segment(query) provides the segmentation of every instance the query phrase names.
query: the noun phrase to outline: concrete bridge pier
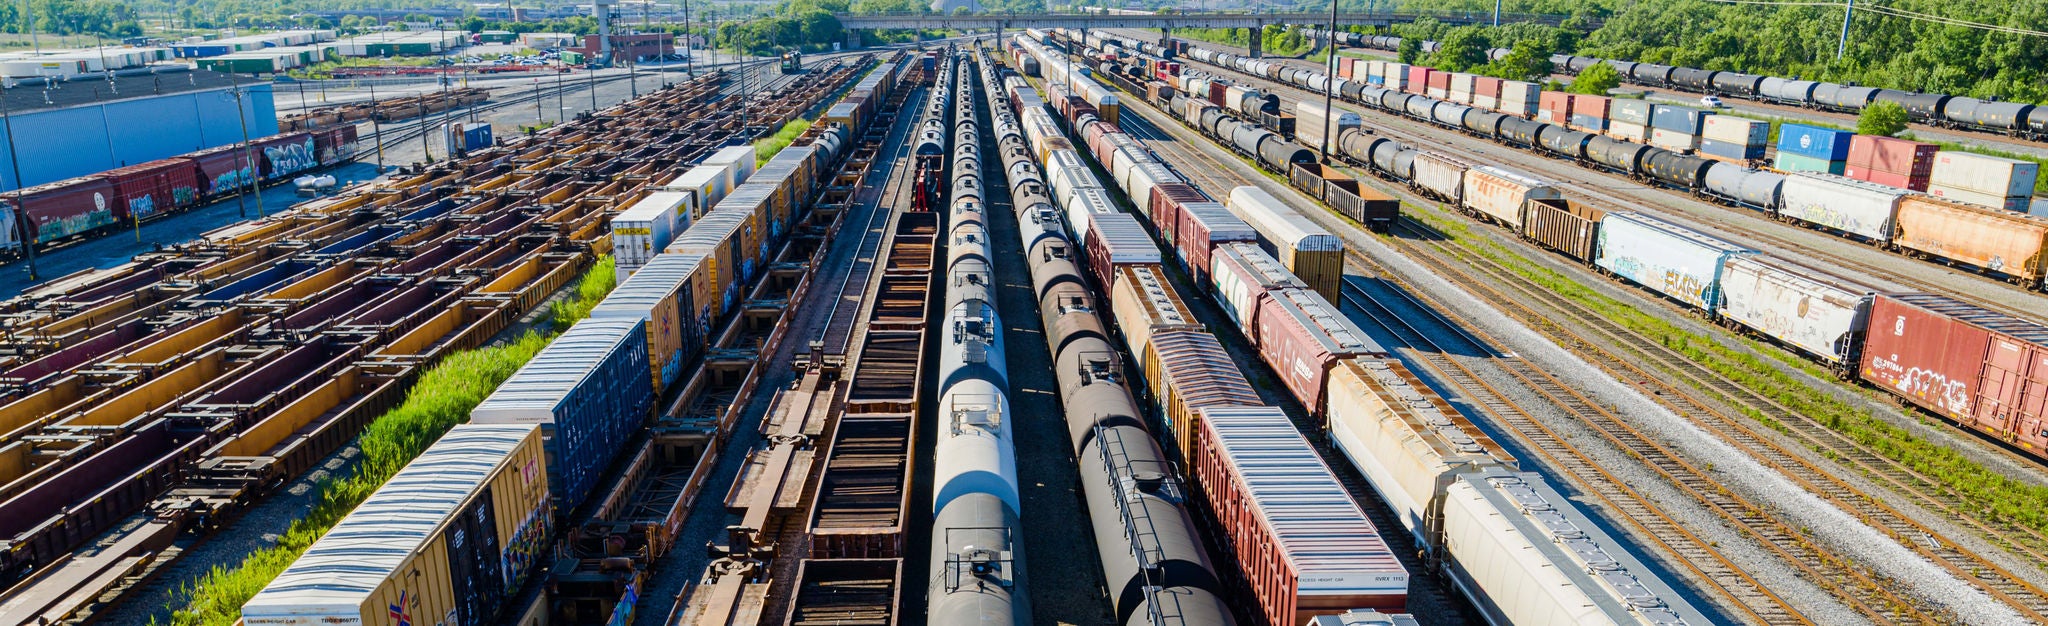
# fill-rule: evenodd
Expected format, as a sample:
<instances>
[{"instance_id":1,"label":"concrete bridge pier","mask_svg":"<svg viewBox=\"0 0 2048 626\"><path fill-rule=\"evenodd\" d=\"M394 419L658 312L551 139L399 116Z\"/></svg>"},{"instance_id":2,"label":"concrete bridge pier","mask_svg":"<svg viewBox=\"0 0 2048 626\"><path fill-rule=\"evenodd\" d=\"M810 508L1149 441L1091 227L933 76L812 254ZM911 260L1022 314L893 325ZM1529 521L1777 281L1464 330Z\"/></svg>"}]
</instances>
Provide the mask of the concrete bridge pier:
<instances>
[{"instance_id":1,"label":"concrete bridge pier","mask_svg":"<svg viewBox=\"0 0 2048 626\"><path fill-rule=\"evenodd\" d=\"M1253 25L1249 27L1248 34L1248 52L1250 58L1263 58L1263 49L1262 42L1264 25L1263 20L1256 20Z\"/></svg>"}]
</instances>

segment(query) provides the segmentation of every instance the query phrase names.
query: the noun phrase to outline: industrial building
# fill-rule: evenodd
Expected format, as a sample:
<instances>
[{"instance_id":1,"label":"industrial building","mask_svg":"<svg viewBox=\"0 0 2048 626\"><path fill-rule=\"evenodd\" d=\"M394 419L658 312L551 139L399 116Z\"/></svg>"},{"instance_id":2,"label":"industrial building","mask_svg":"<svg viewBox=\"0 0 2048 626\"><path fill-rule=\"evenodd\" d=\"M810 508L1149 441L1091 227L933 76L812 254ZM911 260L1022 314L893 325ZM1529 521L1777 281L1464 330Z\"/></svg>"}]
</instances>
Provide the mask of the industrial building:
<instances>
[{"instance_id":1,"label":"industrial building","mask_svg":"<svg viewBox=\"0 0 2048 626\"><path fill-rule=\"evenodd\" d=\"M43 87L17 87L4 90L7 118L0 135L13 134L10 148L0 152L0 188L17 189L16 173L29 186L80 176L238 142L247 137L265 137L279 133L271 85L210 71L191 71L50 84Z\"/></svg>"},{"instance_id":2,"label":"industrial building","mask_svg":"<svg viewBox=\"0 0 2048 626\"><path fill-rule=\"evenodd\" d=\"M23 51L0 54L0 77L11 79L42 77L60 80L88 73L135 68L172 59L172 52L169 48L111 47L40 51Z\"/></svg>"},{"instance_id":3,"label":"industrial building","mask_svg":"<svg viewBox=\"0 0 2048 626\"><path fill-rule=\"evenodd\" d=\"M669 33L611 35L610 40L614 60L642 59L675 53L674 35ZM600 35L582 35L582 44L567 48L594 60L600 56L599 51L602 44Z\"/></svg>"},{"instance_id":4,"label":"industrial building","mask_svg":"<svg viewBox=\"0 0 2048 626\"><path fill-rule=\"evenodd\" d=\"M299 46L336 40L336 33L331 30L288 30L268 33L208 40L202 37L191 37L169 46L177 58L201 58L275 47Z\"/></svg>"},{"instance_id":5,"label":"industrial building","mask_svg":"<svg viewBox=\"0 0 2048 626\"><path fill-rule=\"evenodd\" d=\"M336 49L341 56L356 57L378 57L436 55L465 46L468 40L468 33L460 31L424 30L386 31L342 39L336 42Z\"/></svg>"}]
</instances>

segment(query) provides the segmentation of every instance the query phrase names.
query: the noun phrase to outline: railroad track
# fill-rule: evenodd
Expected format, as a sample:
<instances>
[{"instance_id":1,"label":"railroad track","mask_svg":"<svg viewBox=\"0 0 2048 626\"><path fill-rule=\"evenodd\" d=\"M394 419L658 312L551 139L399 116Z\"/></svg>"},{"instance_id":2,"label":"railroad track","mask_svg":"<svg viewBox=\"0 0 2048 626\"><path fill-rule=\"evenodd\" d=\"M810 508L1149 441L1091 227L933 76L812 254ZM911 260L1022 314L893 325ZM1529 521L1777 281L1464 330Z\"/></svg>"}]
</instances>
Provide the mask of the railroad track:
<instances>
[{"instance_id":1,"label":"railroad track","mask_svg":"<svg viewBox=\"0 0 2048 626\"><path fill-rule=\"evenodd\" d=\"M1794 606L1729 560L1721 549L1667 517L1659 505L1614 475L1506 397L1423 335L1391 329L1397 338L1413 339L1414 352L1444 379L1466 391L1466 397L1484 405L1553 467L1570 474L1585 492L1600 498L1613 511L1621 511L1623 523L1634 527L1637 537L1653 540L1697 578L1713 585L1731 606L1758 624L1812 624ZM1183 146L1151 125L1151 118L1125 116L1123 130L1140 139L1152 139L1148 146L1175 154L1177 159L1199 165L1179 171L1207 191L1254 183L1227 173L1230 165ZM1545 395L1567 412L1586 400L1545 375L1537 380L1552 383L1564 395ZM1729 497L1723 490L1696 484L1700 496ZM1725 511L1756 511L1752 504L1731 502ZM1331 450L1325 450L1325 459L1335 466L1349 466ZM1779 554L1797 568L1800 556L1812 556L1812 551L1801 554ZM1352 301L1359 291L1348 284L1345 301ZM1500 354L1495 349L1475 343L1482 354ZM1371 262L1354 253L1354 265ZM1359 484L1353 496L1371 492ZM1319 442L1316 448L1327 448L1327 442ZM1395 519L1383 523L1400 526ZM1129 122L1144 119L1140 126ZM1822 573L1809 573L1818 580Z\"/></svg>"},{"instance_id":2,"label":"railroad track","mask_svg":"<svg viewBox=\"0 0 2048 626\"><path fill-rule=\"evenodd\" d=\"M1603 353L1617 379L1657 382L1648 394L1825 499L2033 620L2048 623L2048 592L2015 572L1961 546L1839 477L1837 473L1791 450L1792 444L1822 453L1840 466L1915 500L1915 504L1965 527L1980 539L2032 563L2048 563L2048 536L2038 530L1986 517L1985 512L1930 477L1901 466L1833 428L1712 371L1658 341L1618 325L1597 313L1575 305L1572 317L1593 330L1597 337L1585 337L1548 322L1552 318L1531 312L1525 321L1563 331L1550 333L1566 345L1596 346L1590 338L1648 348L1639 355L1664 372L1651 372L1637 361ZM1781 416L1773 421L1793 444L1781 442L1756 428L1756 422L1722 410L1695 393L1669 383L1666 374L1676 376L1753 416ZM1518 284L1523 295L1562 302L1540 285L1532 288L1490 259L1498 277L1508 282L1471 284L1474 289L1498 291L1499 284ZM1634 209L1615 196L1602 194L1608 211ZM2033 462L2001 446L1987 446L2031 466ZM1524 301L1508 296L1493 300L1508 307L1523 306ZM1410 141L1423 136L1410 130L1386 133ZM1455 279L1467 277L1454 270L1439 273Z\"/></svg>"},{"instance_id":3,"label":"railroad track","mask_svg":"<svg viewBox=\"0 0 2048 626\"><path fill-rule=\"evenodd\" d=\"M879 235L864 238L854 256L854 265L841 275L832 306L817 336L824 354L845 356L856 332L855 324L866 308L860 294L868 290L881 254L889 225L896 212L891 208L908 205L908 198L915 176L914 165L909 162L912 143L906 136L897 138L895 147L885 156L878 153L876 163L886 177L875 202L864 196L869 189L864 180L854 191L857 206L868 206L869 215L860 232ZM921 110L928 90L919 89L912 91L896 112L896 116ZM895 123L892 117L891 126L884 126L885 138ZM850 311L844 305L850 301L856 305Z\"/></svg>"}]
</instances>

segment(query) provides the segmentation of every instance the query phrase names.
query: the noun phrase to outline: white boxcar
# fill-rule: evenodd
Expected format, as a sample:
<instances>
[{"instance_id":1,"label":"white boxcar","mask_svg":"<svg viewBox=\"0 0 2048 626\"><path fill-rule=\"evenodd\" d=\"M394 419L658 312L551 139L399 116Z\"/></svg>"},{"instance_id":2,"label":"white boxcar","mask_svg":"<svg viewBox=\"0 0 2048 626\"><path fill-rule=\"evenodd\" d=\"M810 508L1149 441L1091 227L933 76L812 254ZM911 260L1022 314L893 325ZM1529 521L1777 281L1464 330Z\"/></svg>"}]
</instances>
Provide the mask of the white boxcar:
<instances>
[{"instance_id":1,"label":"white boxcar","mask_svg":"<svg viewBox=\"0 0 2048 626\"><path fill-rule=\"evenodd\" d=\"M702 164L722 168L727 178L728 189L745 183L757 169L757 150L752 144L722 148L705 159Z\"/></svg>"},{"instance_id":2,"label":"white boxcar","mask_svg":"<svg viewBox=\"0 0 2048 626\"><path fill-rule=\"evenodd\" d=\"M1876 241L1889 241L1900 202L1912 191L1830 174L1802 173L1788 175L1781 188L1780 215Z\"/></svg>"},{"instance_id":3,"label":"white boxcar","mask_svg":"<svg viewBox=\"0 0 2048 626\"><path fill-rule=\"evenodd\" d=\"M1481 597L1474 602L1490 624L1570 624L1576 626L1614 626L1648 624L1716 624L1693 606L1538 474L1494 471L1461 475L1446 488L1442 508L1442 539L1451 551L1452 572L1462 586Z\"/></svg>"},{"instance_id":4,"label":"white boxcar","mask_svg":"<svg viewBox=\"0 0 2048 626\"><path fill-rule=\"evenodd\" d=\"M1730 256L1757 254L1753 250L1650 216L1633 212L1612 212L1602 219L1596 255L1596 266L1664 295L1705 311L1713 311L1719 303L1719 282L1722 267Z\"/></svg>"},{"instance_id":5,"label":"white boxcar","mask_svg":"<svg viewBox=\"0 0 2048 626\"><path fill-rule=\"evenodd\" d=\"M1460 201L1463 191L1463 181L1467 170L1471 169L1472 165L1462 160L1428 151L1418 151L1413 160L1414 173L1411 180L1413 185L1443 200L1455 203Z\"/></svg>"},{"instance_id":6,"label":"white boxcar","mask_svg":"<svg viewBox=\"0 0 2048 626\"><path fill-rule=\"evenodd\" d=\"M1866 327L1875 290L1762 255L1731 257L1722 271L1722 302L1719 314L1730 320L1792 346L1836 366L1857 363L1861 336Z\"/></svg>"},{"instance_id":7,"label":"white boxcar","mask_svg":"<svg viewBox=\"0 0 2048 626\"><path fill-rule=\"evenodd\" d=\"M1523 223L1523 207L1530 199L1555 199L1563 197L1551 182L1493 166L1481 166L1467 170L1461 190L1464 206L1519 231Z\"/></svg>"},{"instance_id":8,"label":"white boxcar","mask_svg":"<svg viewBox=\"0 0 2048 626\"><path fill-rule=\"evenodd\" d=\"M1149 208L1153 190L1160 185L1181 183L1185 182L1168 167L1156 162L1137 165L1132 168L1122 183L1132 203L1138 207Z\"/></svg>"},{"instance_id":9,"label":"white boxcar","mask_svg":"<svg viewBox=\"0 0 2048 626\"><path fill-rule=\"evenodd\" d=\"M1111 214L1119 212L1112 198L1105 189L1096 188L1078 190L1064 206L1068 225L1073 231L1072 236L1078 239L1089 231L1090 225L1093 221L1092 216L1100 214Z\"/></svg>"},{"instance_id":10,"label":"white boxcar","mask_svg":"<svg viewBox=\"0 0 2048 626\"><path fill-rule=\"evenodd\" d=\"M693 194L693 219L701 217L726 196L731 191L730 178L727 172L731 166L699 165L685 172L661 188L669 190L687 191Z\"/></svg>"},{"instance_id":11,"label":"white boxcar","mask_svg":"<svg viewBox=\"0 0 2048 626\"><path fill-rule=\"evenodd\" d=\"M623 280L664 250L676 234L687 228L692 216L691 201L694 194L688 191L654 191L613 217L610 223L618 278Z\"/></svg>"},{"instance_id":12,"label":"white boxcar","mask_svg":"<svg viewBox=\"0 0 2048 626\"><path fill-rule=\"evenodd\" d=\"M1210 272L1215 292L1225 305L1224 310L1239 327L1244 327L1256 316L1260 295L1270 290L1284 288L1307 288L1306 284L1255 243L1225 243L1217 245L1212 256Z\"/></svg>"}]
</instances>

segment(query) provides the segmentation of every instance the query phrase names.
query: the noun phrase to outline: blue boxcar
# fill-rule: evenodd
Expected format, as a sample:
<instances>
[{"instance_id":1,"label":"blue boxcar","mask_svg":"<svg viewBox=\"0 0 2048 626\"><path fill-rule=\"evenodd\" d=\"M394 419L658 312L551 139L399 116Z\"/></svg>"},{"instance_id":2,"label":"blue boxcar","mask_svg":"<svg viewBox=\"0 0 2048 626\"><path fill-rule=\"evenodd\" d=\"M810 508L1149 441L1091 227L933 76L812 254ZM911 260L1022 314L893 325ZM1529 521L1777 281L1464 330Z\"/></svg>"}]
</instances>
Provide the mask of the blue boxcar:
<instances>
[{"instance_id":1,"label":"blue boxcar","mask_svg":"<svg viewBox=\"0 0 2048 626\"><path fill-rule=\"evenodd\" d=\"M644 427L653 399L644 319L588 319L578 323L547 346L471 412L471 423L538 424L543 428L550 484L560 510L570 510L586 499L612 461Z\"/></svg>"}]
</instances>

